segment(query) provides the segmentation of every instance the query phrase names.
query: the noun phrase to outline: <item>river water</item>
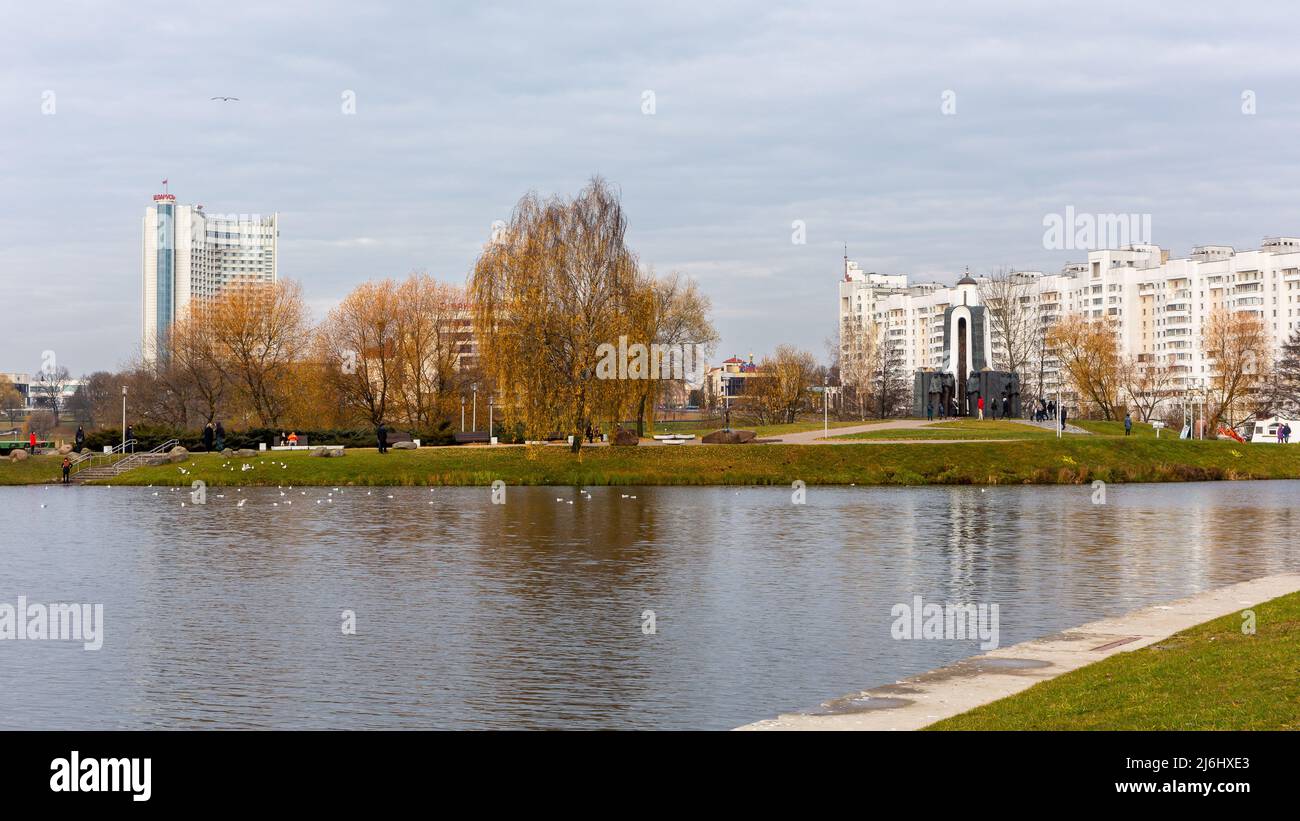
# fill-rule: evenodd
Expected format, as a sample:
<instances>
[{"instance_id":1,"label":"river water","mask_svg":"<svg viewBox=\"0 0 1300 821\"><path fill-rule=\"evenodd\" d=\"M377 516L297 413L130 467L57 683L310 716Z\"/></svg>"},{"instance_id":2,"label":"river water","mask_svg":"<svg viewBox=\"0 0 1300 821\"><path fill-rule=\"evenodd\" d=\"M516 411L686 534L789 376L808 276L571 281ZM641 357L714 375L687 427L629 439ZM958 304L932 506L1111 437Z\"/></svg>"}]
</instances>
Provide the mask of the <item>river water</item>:
<instances>
[{"instance_id":1,"label":"river water","mask_svg":"<svg viewBox=\"0 0 1300 821\"><path fill-rule=\"evenodd\" d=\"M896 680L980 652L977 640L894 640L891 607L911 601L998 604L1001 646L1240 580L1300 569L1300 481L1108 486L1104 505L1091 487L809 488L803 505L785 488L589 488L508 488L502 505L484 488L209 489L206 504L192 504L187 489L116 487L0 487L7 523L0 537L0 604L75 602L103 604L103 648L86 651L80 641L0 640L0 728L729 728ZM345 610L355 614L355 634L344 634Z\"/></svg>"}]
</instances>

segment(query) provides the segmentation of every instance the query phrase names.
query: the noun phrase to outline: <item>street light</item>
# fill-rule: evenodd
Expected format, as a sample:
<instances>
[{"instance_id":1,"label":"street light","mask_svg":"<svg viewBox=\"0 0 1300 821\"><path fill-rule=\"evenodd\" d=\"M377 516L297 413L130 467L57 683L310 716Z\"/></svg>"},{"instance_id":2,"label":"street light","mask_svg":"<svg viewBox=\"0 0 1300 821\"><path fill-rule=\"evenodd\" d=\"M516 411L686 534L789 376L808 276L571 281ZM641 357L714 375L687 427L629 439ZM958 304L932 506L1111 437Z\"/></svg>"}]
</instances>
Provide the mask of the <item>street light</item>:
<instances>
[{"instance_id":1,"label":"street light","mask_svg":"<svg viewBox=\"0 0 1300 821\"><path fill-rule=\"evenodd\" d=\"M461 432L464 433L465 431L465 412L466 398L462 393L461 400Z\"/></svg>"},{"instance_id":2,"label":"street light","mask_svg":"<svg viewBox=\"0 0 1300 821\"><path fill-rule=\"evenodd\" d=\"M477 433L477 424L476 420L477 408L477 392L478 388L477 383L472 383L473 404L472 419L473 427L473 431Z\"/></svg>"},{"instance_id":3,"label":"street light","mask_svg":"<svg viewBox=\"0 0 1300 821\"><path fill-rule=\"evenodd\" d=\"M128 389L124 384L121 389L122 399L122 426L121 430L122 442L122 450L124 454L126 450L126 411L127 395Z\"/></svg>"},{"instance_id":4,"label":"street light","mask_svg":"<svg viewBox=\"0 0 1300 821\"><path fill-rule=\"evenodd\" d=\"M828 434L828 408L829 386L829 377L824 375L823 394L824 424L824 439Z\"/></svg>"},{"instance_id":5,"label":"street light","mask_svg":"<svg viewBox=\"0 0 1300 821\"><path fill-rule=\"evenodd\" d=\"M488 426L489 444L492 444L493 430L493 416L494 402L495 398L494 394L490 393L488 401L489 405L489 422Z\"/></svg>"}]
</instances>

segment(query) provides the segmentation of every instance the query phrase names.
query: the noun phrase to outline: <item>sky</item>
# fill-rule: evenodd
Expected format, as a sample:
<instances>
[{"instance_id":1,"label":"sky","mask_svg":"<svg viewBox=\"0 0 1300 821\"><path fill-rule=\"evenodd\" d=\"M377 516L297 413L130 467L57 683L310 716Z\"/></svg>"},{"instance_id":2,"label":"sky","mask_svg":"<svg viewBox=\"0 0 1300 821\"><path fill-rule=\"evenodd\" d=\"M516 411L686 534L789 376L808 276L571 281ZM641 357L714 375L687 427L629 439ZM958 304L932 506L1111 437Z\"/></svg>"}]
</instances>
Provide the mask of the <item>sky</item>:
<instances>
[{"instance_id":1,"label":"sky","mask_svg":"<svg viewBox=\"0 0 1300 821\"><path fill-rule=\"evenodd\" d=\"M827 357L845 246L863 269L939 282L1001 269L1056 271L1087 251L1044 247L1044 218L1065 213L1149 215L1152 241L1183 257L1199 243L1256 248L1263 236L1300 235L1296 155L1300 148L1300 22L1286 3L969 3L457 3L11 3L0 38L0 371L36 371L46 350L75 375L120 367L139 349L140 218L165 177L180 203L203 203L210 213L280 213L280 276L300 281L318 319L360 281L420 271L462 285L492 227L527 192L574 194L596 173L618 186L630 222L628 245L656 272L680 271L702 284L722 339L717 356L763 354L786 342Z\"/></svg>"}]
</instances>

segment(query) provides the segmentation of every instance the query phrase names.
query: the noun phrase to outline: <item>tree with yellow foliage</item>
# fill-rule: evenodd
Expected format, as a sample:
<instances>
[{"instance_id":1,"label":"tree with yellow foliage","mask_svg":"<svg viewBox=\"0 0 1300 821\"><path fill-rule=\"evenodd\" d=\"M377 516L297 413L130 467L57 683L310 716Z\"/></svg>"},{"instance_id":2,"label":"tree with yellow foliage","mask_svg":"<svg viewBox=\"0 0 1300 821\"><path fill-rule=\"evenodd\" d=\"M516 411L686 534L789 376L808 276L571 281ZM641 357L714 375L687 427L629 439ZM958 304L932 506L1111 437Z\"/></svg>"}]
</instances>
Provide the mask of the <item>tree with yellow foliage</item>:
<instances>
[{"instance_id":1,"label":"tree with yellow foliage","mask_svg":"<svg viewBox=\"0 0 1300 821\"><path fill-rule=\"evenodd\" d=\"M1121 392L1124 385L1124 371L1120 357L1118 332L1114 322L1105 318L1091 319L1079 316L1069 316L1056 323L1048 333L1047 345L1050 353L1057 357L1081 403L1094 409L1108 421L1116 418Z\"/></svg>"},{"instance_id":2,"label":"tree with yellow foliage","mask_svg":"<svg viewBox=\"0 0 1300 821\"><path fill-rule=\"evenodd\" d=\"M1214 432L1223 421L1233 424L1252 412L1251 405L1259 388L1269 375L1268 341L1263 321L1250 311L1235 311L1219 308L1211 313L1203 335L1202 350L1211 370L1207 385L1210 417L1208 429Z\"/></svg>"},{"instance_id":3,"label":"tree with yellow foliage","mask_svg":"<svg viewBox=\"0 0 1300 821\"><path fill-rule=\"evenodd\" d=\"M585 431L594 419L618 417L628 398L628 387L618 379L596 378L600 345L617 344L620 336L636 335L639 278L637 258L625 245L627 222L617 192L597 176L573 199L554 197L544 200L531 192L518 202L508 224L495 235L474 266L469 285L482 369L501 393L507 422L521 422L534 437L559 432L573 435L573 451L578 452Z\"/></svg>"}]
</instances>

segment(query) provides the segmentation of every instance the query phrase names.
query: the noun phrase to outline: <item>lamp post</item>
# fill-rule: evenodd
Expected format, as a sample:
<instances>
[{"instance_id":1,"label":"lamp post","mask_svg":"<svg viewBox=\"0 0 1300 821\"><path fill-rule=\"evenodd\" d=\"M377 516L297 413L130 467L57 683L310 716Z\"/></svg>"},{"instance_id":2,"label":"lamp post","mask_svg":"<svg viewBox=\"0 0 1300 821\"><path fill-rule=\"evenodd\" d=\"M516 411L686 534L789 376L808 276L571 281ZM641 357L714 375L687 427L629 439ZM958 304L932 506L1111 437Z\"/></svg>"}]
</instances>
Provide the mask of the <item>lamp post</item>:
<instances>
[{"instance_id":1,"label":"lamp post","mask_svg":"<svg viewBox=\"0 0 1300 821\"><path fill-rule=\"evenodd\" d=\"M126 412L127 394L128 390L126 385L121 387L122 401L122 426L121 430L122 440L122 450L124 454L126 450Z\"/></svg>"},{"instance_id":2,"label":"lamp post","mask_svg":"<svg viewBox=\"0 0 1300 821\"><path fill-rule=\"evenodd\" d=\"M465 431L465 410L466 398L462 393L461 400L461 432L464 433Z\"/></svg>"},{"instance_id":3,"label":"lamp post","mask_svg":"<svg viewBox=\"0 0 1300 821\"><path fill-rule=\"evenodd\" d=\"M493 435L493 414L495 397L493 393L489 393L488 405L489 411L489 425L488 423L489 444L491 444Z\"/></svg>"},{"instance_id":4,"label":"lamp post","mask_svg":"<svg viewBox=\"0 0 1300 821\"><path fill-rule=\"evenodd\" d=\"M477 408L477 392L478 388L477 383L473 383L472 386L473 401L472 420L472 428L474 432L477 432L477 424L476 420Z\"/></svg>"},{"instance_id":5,"label":"lamp post","mask_svg":"<svg viewBox=\"0 0 1300 821\"><path fill-rule=\"evenodd\" d=\"M829 384L829 377L825 375L823 385L823 398L824 420L824 437L828 436L828 414Z\"/></svg>"}]
</instances>

